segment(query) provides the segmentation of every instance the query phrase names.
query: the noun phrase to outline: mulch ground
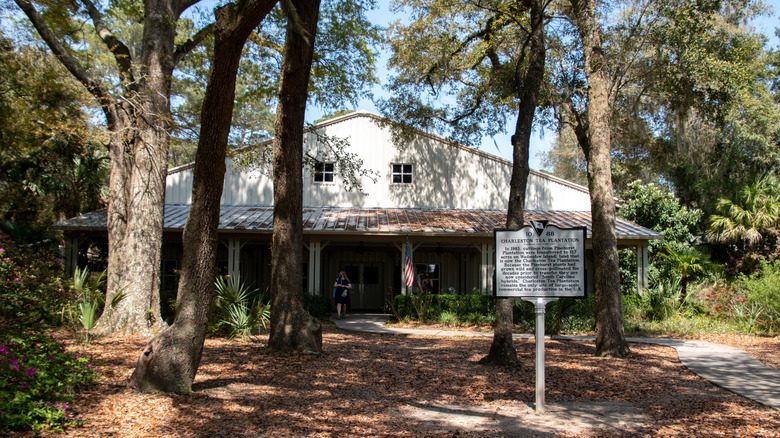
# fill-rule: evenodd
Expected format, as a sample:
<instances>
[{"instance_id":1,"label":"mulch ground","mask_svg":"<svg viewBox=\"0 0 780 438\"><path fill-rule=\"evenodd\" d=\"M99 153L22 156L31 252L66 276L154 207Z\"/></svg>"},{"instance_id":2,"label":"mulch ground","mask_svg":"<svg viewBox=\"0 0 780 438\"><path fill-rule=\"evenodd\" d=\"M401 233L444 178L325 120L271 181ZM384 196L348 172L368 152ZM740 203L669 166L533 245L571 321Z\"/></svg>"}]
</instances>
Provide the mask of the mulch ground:
<instances>
[{"instance_id":1,"label":"mulch ground","mask_svg":"<svg viewBox=\"0 0 780 438\"><path fill-rule=\"evenodd\" d=\"M209 339L191 395L141 394L127 390L124 386L146 341L142 339L115 337L99 339L86 346L69 339L68 348L89 354L109 370L95 386L80 391L75 409L86 418L85 425L53 436L74 437L243 437L266 436L366 437L577 436L612 437L657 436L705 437L780 436L780 412L716 387L685 369L672 348L643 344L631 344L632 354L626 359L595 358L592 341L546 341L546 414L535 413L535 348L532 339L515 342L521 364L514 368L483 366L476 362L488 352L491 339L415 337L348 332L325 321L323 338L326 354L319 356L273 354L265 346L266 337L253 341ZM779 365L778 339L738 337L730 343L749 344Z\"/></svg>"}]
</instances>

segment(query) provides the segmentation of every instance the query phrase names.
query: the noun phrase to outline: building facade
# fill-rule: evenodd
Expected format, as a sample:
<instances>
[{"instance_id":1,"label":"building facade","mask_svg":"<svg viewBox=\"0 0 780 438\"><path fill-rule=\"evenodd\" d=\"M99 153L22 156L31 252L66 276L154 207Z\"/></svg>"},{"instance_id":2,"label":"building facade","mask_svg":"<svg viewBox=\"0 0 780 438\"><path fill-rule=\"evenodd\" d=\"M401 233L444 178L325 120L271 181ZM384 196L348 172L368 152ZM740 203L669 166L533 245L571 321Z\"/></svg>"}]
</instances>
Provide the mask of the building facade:
<instances>
[{"instance_id":1,"label":"building facade","mask_svg":"<svg viewBox=\"0 0 780 438\"><path fill-rule=\"evenodd\" d=\"M504 227L512 163L479 150L459 145L420 131L412 141L395 144L390 129L374 114L359 112L322 122L307 131L303 147L312 164L303 172L304 261L301 268L306 294L329 295L338 272L344 270L354 284L352 304L355 309L381 310L393 295L410 291L402 280L408 244L416 272L430 274L433 293L492 293L494 229ZM240 273L243 280L262 291L270 285L270 258L273 214L273 181L264 165L237 165L244 158L240 151L229 159L223 190L219 234L218 268L224 273ZM526 221L540 218L560 227L588 227L587 249L590 245L590 198L586 188L532 169L526 193ZM174 284L182 256L181 235L191 203L193 163L170 170L167 178L162 273L164 287ZM64 221L60 226L70 238L74 252L84 241L105 236L105 210ZM618 219L618 246L634 248L638 256L638 277L645 279L648 240L661 237L652 231ZM351 189L338 155L346 157L364 173L358 176L363 191ZM590 257L585 266L592 273ZM270 148L270 141L257 147ZM332 146L337 141L341 149Z\"/></svg>"}]
</instances>

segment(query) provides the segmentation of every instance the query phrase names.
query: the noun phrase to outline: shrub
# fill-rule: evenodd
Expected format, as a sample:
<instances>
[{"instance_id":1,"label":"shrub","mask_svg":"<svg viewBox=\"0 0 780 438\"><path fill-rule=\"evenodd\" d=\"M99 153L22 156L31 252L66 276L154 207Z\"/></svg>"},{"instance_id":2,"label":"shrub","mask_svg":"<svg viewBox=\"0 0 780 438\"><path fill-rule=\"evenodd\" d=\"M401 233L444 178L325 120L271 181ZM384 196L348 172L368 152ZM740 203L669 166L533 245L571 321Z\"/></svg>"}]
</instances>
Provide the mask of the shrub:
<instances>
[{"instance_id":1,"label":"shrub","mask_svg":"<svg viewBox=\"0 0 780 438\"><path fill-rule=\"evenodd\" d=\"M667 280L667 281L656 284L655 287L648 289L642 298L642 316L647 319L653 321L660 321L668 318L676 314L678 307L679 288L677 288L674 280Z\"/></svg>"},{"instance_id":2,"label":"shrub","mask_svg":"<svg viewBox=\"0 0 780 438\"><path fill-rule=\"evenodd\" d=\"M43 431L60 430L65 426L81 424L81 418L76 416L69 404L73 401L75 388L95 380L97 369L87 358L65 353L61 346L43 334L25 337L4 337L0 342L0 430L5 431L32 429L39 432Z\"/></svg>"},{"instance_id":3,"label":"shrub","mask_svg":"<svg viewBox=\"0 0 780 438\"><path fill-rule=\"evenodd\" d=\"M391 308L394 315L399 321L408 318L426 322L432 320L440 320L443 313L449 313L455 316L458 320L471 323L475 320L474 315L482 315L483 317L494 318L495 310L495 298L491 296L471 294L463 295L422 294L420 295L398 295L394 297Z\"/></svg>"},{"instance_id":4,"label":"shrub","mask_svg":"<svg viewBox=\"0 0 780 438\"><path fill-rule=\"evenodd\" d=\"M63 310L63 314L68 316L72 327L85 330L85 341L89 343L89 335L93 327L97 317L101 315L106 304L105 299L106 293L104 285L106 276L105 270L97 274L90 275L88 267L81 270L77 267L71 281L70 289L74 298L70 304ZM125 297L123 290L116 294L110 303L108 303L109 309L116 307Z\"/></svg>"},{"instance_id":5,"label":"shrub","mask_svg":"<svg viewBox=\"0 0 780 438\"><path fill-rule=\"evenodd\" d=\"M439 322L450 325L462 325L463 321L461 321L455 313L451 311L443 311L439 316Z\"/></svg>"},{"instance_id":6,"label":"shrub","mask_svg":"<svg viewBox=\"0 0 780 438\"><path fill-rule=\"evenodd\" d=\"M261 326L266 327L270 317L270 306L257 293L256 289L251 290L243 284L238 274L234 276L218 276L215 282L214 310L212 318L212 332L222 333L221 328L226 328L228 336L246 338Z\"/></svg>"},{"instance_id":7,"label":"shrub","mask_svg":"<svg viewBox=\"0 0 780 438\"><path fill-rule=\"evenodd\" d=\"M548 303L545 309L545 333L551 334L589 331L595 329L594 297L591 295L584 299L568 298L562 298ZM518 299L515 304L514 321L523 331L531 331L535 330L536 319L535 306L530 302Z\"/></svg>"},{"instance_id":8,"label":"shrub","mask_svg":"<svg viewBox=\"0 0 780 438\"><path fill-rule=\"evenodd\" d=\"M735 317L739 317L747 326L749 332L757 329L772 333L780 331L780 261L776 261L772 264L764 264L758 272L749 276L741 275L734 284L735 291L740 296L732 307Z\"/></svg>"},{"instance_id":9,"label":"shrub","mask_svg":"<svg viewBox=\"0 0 780 438\"><path fill-rule=\"evenodd\" d=\"M659 255L664 254L670 249L679 252L691 249L703 215L702 211L688 208L680 203L678 199L659 185L645 184L640 181L633 181L618 196L624 201L617 213L620 217L656 231L663 236L663 240L653 240L649 242L650 271L661 277L669 277L676 268ZM620 258L621 289L623 293L632 293L636 291L635 273L636 269L636 258L631 250L621 250Z\"/></svg>"},{"instance_id":10,"label":"shrub","mask_svg":"<svg viewBox=\"0 0 780 438\"><path fill-rule=\"evenodd\" d=\"M331 301L329 296L316 295L312 295L304 293L303 296L303 308L308 311L310 315L316 318L326 318L330 315Z\"/></svg>"},{"instance_id":11,"label":"shrub","mask_svg":"<svg viewBox=\"0 0 780 438\"><path fill-rule=\"evenodd\" d=\"M31 246L19 246L6 235L0 235L0 319L12 323L2 329L18 332L25 327L41 328L41 324L50 325L58 323L62 308L73 298L73 294L63 289L61 275L60 260L51 251Z\"/></svg>"}]
</instances>

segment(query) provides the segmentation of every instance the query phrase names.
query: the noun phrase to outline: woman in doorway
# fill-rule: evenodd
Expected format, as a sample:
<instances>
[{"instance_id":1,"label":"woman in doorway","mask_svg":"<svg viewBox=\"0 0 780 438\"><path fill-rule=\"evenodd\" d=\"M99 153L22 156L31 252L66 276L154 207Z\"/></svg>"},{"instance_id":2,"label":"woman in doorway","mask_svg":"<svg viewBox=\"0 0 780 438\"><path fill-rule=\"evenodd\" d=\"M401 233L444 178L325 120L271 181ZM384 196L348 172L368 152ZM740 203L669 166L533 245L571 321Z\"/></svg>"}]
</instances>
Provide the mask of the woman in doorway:
<instances>
[{"instance_id":1,"label":"woman in doorway","mask_svg":"<svg viewBox=\"0 0 780 438\"><path fill-rule=\"evenodd\" d=\"M350 292L352 289L352 284L344 271L340 271L338 277L334 283L334 295L336 304L337 316L338 319L342 319L346 314L347 308L350 307Z\"/></svg>"}]
</instances>

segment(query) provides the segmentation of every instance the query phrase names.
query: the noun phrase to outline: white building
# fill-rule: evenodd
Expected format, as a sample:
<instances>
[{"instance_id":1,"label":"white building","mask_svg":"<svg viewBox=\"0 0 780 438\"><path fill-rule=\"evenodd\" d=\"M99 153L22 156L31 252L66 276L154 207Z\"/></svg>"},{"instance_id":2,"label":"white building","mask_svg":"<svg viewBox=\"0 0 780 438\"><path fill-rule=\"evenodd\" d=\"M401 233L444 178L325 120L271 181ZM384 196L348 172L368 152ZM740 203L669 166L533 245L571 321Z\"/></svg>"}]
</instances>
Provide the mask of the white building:
<instances>
[{"instance_id":1,"label":"white building","mask_svg":"<svg viewBox=\"0 0 780 438\"><path fill-rule=\"evenodd\" d=\"M511 163L495 156L422 132L412 142L398 146L393 143L390 132L376 115L359 112L326 121L309 130L304 141L304 153L319 160L315 168L304 172L303 204L304 234L304 265L301 270L307 294L329 294L338 271L345 270L355 286L352 301L353 307L359 309L381 309L394 294L406 292L402 277L407 241L413 249L413 261L418 272L430 272L435 292L471 293L474 289L488 294L492 289L494 229L505 227ZM273 210L272 179L262 171L237 169L229 158L221 204L219 267L225 273L240 271L243 278L263 291L270 281L270 247ZM532 169L526 193L526 220L545 219L560 227L586 226L589 230L586 248L590 247L590 201L587 188ZM189 209L194 164L170 169L167 181L162 271L164 284L173 279L182 257L181 235ZM361 167L375 177L362 177L363 193L347 190L336 159L319 139L323 135L347 141L346 151L364 160ZM648 240L660 237L657 233L622 220L617 221L618 246L636 248L640 259L638 275L645 279ZM99 233L105 236L106 215L103 211L77 217L60 224L74 241L72 246Z\"/></svg>"}]
</instances>

